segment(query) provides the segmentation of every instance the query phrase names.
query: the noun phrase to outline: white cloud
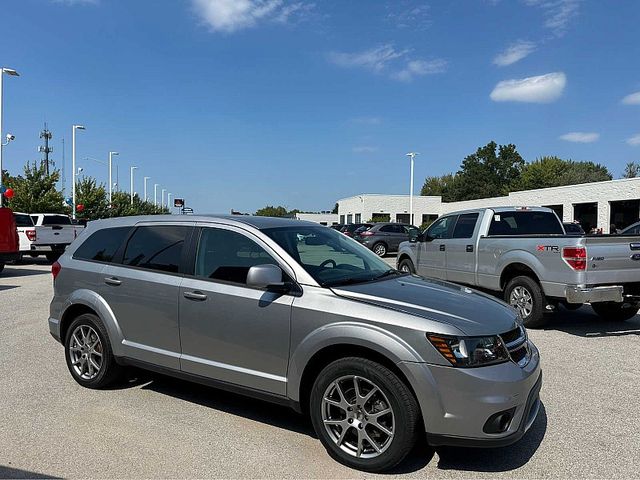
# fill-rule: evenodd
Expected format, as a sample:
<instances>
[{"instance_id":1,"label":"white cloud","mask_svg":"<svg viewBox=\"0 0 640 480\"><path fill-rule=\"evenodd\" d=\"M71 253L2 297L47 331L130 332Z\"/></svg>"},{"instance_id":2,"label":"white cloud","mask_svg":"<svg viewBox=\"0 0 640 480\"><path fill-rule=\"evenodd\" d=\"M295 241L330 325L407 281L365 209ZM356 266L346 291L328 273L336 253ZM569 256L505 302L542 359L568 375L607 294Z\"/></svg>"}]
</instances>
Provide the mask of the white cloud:
<instances>
[{"instance_id":1,"label":"white cloud","mask_svg":"<svg viewBox=\"0 0 640 480\"><path fill-rule=\"evenodd\" d=\"M640 91L628 95L623 98L621 102L624 104L629 105L640 105Z\"/></svg>"},{"instance_id":2,"label":"white cloud","mask_svg":"<svg viewBox=\"0 0 640 480\"><path fill-rule=\"evenodd\" d=\"M68 6L85 5L96 5L99 3L98 0L53 0L53 4L54 3L60 4Z\"/></svg>"},{"instance_id":3,"label":"white cloud","mask_svg":"<svg viewBox=\"0 0 640 480\"><path fill-rule=\"evenodd\" d=\"M377 151L378 151L378 147L372 146L358 146L351 148L354 153L366 154L364 153L373 153Z\"/></svg>"},{"instance_id":4,"label":"white cloud","mask_svg":"<svg viewBox=\"0 0 640 480\"><path fill-rule=\"evenodd\" d=\"M395 24L397 28L410 28L413 30L424 30L430 26L432 22L430 15L430 6L422 0L404 0L389 4L386 8L392 10L386 17Z\"/></svg>"},{"instance_id":5,"label":"white cloud","mask_svg":"<svg viewBox=\"0 0 640 480\"><path fill-rule=\"evenodd\" d=\"M639 146L640 144L640 133L639 133L632 136L626 140L626 143L631 146Z\"/></svg>"},{"instance_id":6,"label":"white cloud","mask_svg":"<svg viewBox=\"0 0 640 480\"><path fill-rule=\"evenodd\" d=\"M536 45L532 42L524 41L519 41L511 45L505 50L494 58L493 63L499 66L505 66L513 64L526 57L536 49Z\"/></svg>"},{"instance_id":7,"label":"white cloud","mask_svg":"<svg viewBox=\"0 0 640 480\"><path fill-rule=\"evenodd\" d=\"M565 34L571 20L579 14L579 7L581 0L524 0L527 5L541 8L545 19L544 26L553 32L558 38Z\"/></svg>"},{"instance_id":8,"label":"white cloud","mask_svg":"<svg viewBox=\"0 0 640 480\"><path fill-rule=\"evenodd\" d=\"M386 72L392 78L403 81L410 81L415 77L444 72L448 63L440 59L430 60L416 59L410 58L410 49L399 50L389 43L360 52L353 53L341 52L329 52L328 57L329 61L339 66L347 68L363 68L378 73Z\"/></svg>"},{"instance_id":9,"label":"white cloud","mask_svg":"<svg viewBox=\"0 0 640 480\"><path fill-rule=\"evenodd\" d=\"M378 125L382 123L382 119L380 117L368 116L364 116L362 117L356 117L351 119L351 122L356 124L369 125Z\"/></svg>"},{"instance_id":10,"label":"white cloud","mask_svg":"<svg viewBox=\"0 0 640 480\"><path fill-rule=\"evenodd\" d=\"M558 99L561 95L566 85L566 77L564 73L560 72L549 73L549 74L519 79L506 80L498 83L490 94L490 98L497 102L508 101L538 103L549 103Z\"/></svg>"},{"instance_id":11,"label":"white cloud","mask_svg":"<svg viewBox=\"0 0 640 480\"><path fill-rule=\"evenodd\" d=\"M308 12L314 8L314 4L303 2L286 3L282 0L191 0L193 8L197 15L214 31L230 33L255 26L260 21L265 21L269 20L281 23L286 23L295 15L301 15Z\"/></svg>"},{"instance_id":12,"label":"white cloud","mask_svg":"<svg viewBox=\"0 0 640 480\"><path fill-rule=\"evenodd\" d=\"M600 137L599 133L591 132L569 132L559 137L560 139L571 142L584 143L591 143L597 141Z\"/></svg>"}]
</instances>

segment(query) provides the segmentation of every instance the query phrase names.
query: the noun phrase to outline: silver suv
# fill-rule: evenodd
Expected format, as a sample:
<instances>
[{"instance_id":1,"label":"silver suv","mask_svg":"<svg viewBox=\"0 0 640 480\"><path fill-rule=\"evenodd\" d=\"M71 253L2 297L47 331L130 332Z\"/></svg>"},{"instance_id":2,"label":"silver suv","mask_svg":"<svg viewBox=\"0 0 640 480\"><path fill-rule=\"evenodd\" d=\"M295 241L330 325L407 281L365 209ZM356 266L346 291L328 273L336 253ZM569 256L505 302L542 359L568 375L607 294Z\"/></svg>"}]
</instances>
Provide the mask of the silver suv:
<instances>
[{"instance_id":1,"label":"silver suv","mask_svg":"<svg viewBox=\"0 0 640 480\"><path fill-rule=\"evenodd\" d=\"M500 446L516 442L532 424L538 412L541 377L538 351L528 338L513 308L475 290L398 272L360 244L330 228L303 221L261 217L151 216L93 221L53 266L54 291L49 320L51 335L64 345L67 364L73 379L87 388L101 388L114 381L128 364L286 404L309 415L319 439L333 458L347 465L367 471L383 471L401 462L424 431L430 445Z\"/></svg>"}]
</instances>

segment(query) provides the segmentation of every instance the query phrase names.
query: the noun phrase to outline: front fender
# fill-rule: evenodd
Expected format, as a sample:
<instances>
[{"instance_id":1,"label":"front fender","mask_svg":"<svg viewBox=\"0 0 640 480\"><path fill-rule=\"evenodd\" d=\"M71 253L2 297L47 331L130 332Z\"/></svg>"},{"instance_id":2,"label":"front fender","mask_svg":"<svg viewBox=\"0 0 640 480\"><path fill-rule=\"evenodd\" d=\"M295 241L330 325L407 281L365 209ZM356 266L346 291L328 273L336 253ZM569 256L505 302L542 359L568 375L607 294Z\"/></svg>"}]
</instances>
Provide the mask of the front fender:
<instances>
[{"instance_id":1,"label":"front fender","mask_svg":"<svg viewBox=\"0 0 640 480\"><path fill-rule=\"evenodd\" d=\"M339 322L321 327L308 334L298 345L291 355L288 371L288 379L287 394L292 401L300 401L300 391L302 378L305 368L313 356L326 347L341 345L351 345L368 348L384 356L402 369L400 362L422 362L420 355L408 344L400 338L392 333L374 325L355 322Z\"/></svg>"},{"instance_id":2,"label":"front fender","mask_svg":"<svg viewBox=\"0 0 640 480\"><path fill-rule=\"evenodd\" d=\"M412 261L413 265L417 268L417 248L418 242L412 242L406 241L401 243L398 250L396 266L398 266L399 262L401 261L403 257L408 257Z\"/></svg>"}]
</instances>

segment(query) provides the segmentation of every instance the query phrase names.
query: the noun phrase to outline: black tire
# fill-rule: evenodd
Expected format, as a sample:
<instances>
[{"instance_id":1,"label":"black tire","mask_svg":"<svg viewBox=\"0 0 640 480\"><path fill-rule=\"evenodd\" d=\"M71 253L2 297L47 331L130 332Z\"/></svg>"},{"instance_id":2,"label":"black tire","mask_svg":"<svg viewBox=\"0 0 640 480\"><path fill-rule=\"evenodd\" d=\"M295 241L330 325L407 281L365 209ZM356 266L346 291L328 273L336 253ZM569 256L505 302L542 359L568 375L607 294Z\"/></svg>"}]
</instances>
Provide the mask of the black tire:
<instances>
[{"instance_id":1,"label":"black tire","mask_svg":"<svg viewBox=\"0 0 640 480\"><path fill-rule=\"evenodd\" d=\"M0 261L0 272L1 274L4 269L5 265L5 263L3 261Z\"/></svg>"},{"instance_id":2,"label":"black tire","mask_svg":"<svg viewBox=\"0 0 640 480\"><path fill-rule=\"evenodd\" d=\"M49 252L45 254L47 261L52 262L52 263L58 260L62 254L62 252Z\"/></svg>"},{"instance_id":3,"label":"black tire","mask_svg":"<svg viewBox=\"0 0 640 480\"><path fill-rule=\"evenodd\" d=\"M387 245L383 242L377 242L377 243L373 245L372 250L374 253L380 257L384 257L387 253L388 249L387 250Z\"/></svg>"},{"instance_id":4,"label":"black tire","mask_svg":"<svg viewBox=\"0 0 640 480\"><path fill-rule=\"evenodd\" d=\"M406 258L399 263L398 268L401 272L405 272L413 274L417 273L416 272L415 267L413 263L410 259Z\"/></svg>"},{"instance_id":5,"label":"black tire","mask_svg":"<svg viewBox=\"0 0 640 480\"><path fill-rule=\"evenodd\" d=\"M594 311L601 317L606 320L615 321L625 321L634 317L638 312L639 308L638 304L630 304L610 302L603 302L599 303L592 303L591 305Z\"/></svg>"},{"instance_id":6,"label":"black tire","mask_svg":"<svg viewBox=\"0 0 640 480\"><path fill-rule=\"evenodd\" d=\"M383 365L367 359L356 357L349 357L334 361L323 369L316 379L310 397L310 415L316 434L331 457L341 463L353 468L369 472L379 472L388 470L400 463L413 448L421 431L421 418L418 404L412 392L398 376ZM387 444L378 455L372 458L360 458L341 449L325 428L323 418L323 400L327 389L331 387L338 378L355 375L362 379L360 385L366 385L368 381L374 383L384 395L392 408L393 422L393 439L386 438ZM364 413L371 415L374 408L380 406L378 397L375 404L369 404L372 400L364 402ZM355 420L348 429L343 444L354 434L359 435ZM370 424L363 428L370 436L376 434L375 427ZM349 390L345 389L345 398L350 398ZM344 380L349 385L350 380ZM354 408L357 402L353 401Z\"/></svg>"},{"instance_id":7,"label":"black tire","mask_svg":"<svg viewBox=\"0 0 640 480\"><path fill-rule=\"evenodd\" d=\"M29 255L33 258L36 258L40 255L36 253L30 253Z\"/></svg>"},{"instance_id":8,"label":"black tire","mask_svg":"<svg viewBox=\"0 0 640 480\"><path fill-rule=\"evenodd\" d=\"M85 387L95 389L104 388L118 379L122 372L122 368L117 364L113 355L109 338L105 328L101 320L95 315L88 312L77 317L68 328L65 337L64 342L66 363L71 374L76 382ZM71 355L71 343L74 332L80 327L86 327L90 327L98 336L100 341L102 357L102 362L98 374L94 377L90 379L85 379L76 372Z\"/></svg>"},{"instance_id":9,"label":"black tire","mask_svg":"<svg viewBox=\"0 0 640 480\"><path fill-rule=\"evenodd\" d=\"M507 303L511 304L519 310L525 327L530 328L542 328L548 321L544 314L545 302L545 298L539 285L535 280L527 276L517 276L509 281L506 286L504 294L504 298ZM512 303L511 298L512 294L518 288L523 289L530 295L532 302L532 307L529 314L525 315L524 311L519 309L518 306Z\"/></svg>"}]
</instances>

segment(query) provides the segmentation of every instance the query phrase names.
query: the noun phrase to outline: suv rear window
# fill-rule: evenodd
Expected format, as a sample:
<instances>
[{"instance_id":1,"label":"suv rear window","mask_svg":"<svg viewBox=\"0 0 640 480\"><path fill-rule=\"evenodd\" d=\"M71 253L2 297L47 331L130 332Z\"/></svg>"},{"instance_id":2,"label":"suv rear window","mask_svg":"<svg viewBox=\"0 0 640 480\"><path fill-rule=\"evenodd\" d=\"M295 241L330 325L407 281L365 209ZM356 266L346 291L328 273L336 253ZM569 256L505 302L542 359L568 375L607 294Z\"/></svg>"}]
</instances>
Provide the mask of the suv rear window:
<instances>
[{"instance_id":1,"label":"suv rear window","mask_svg":"<svg viewBox=\"0 0 640 480\"><path fill-rule=\"evenodd\" d=\"M84 260L90 260L104 262L112 262L114 256L120 246L124 241L128 235L131 227L117 227L101 229L97 231L87 238L74 253L73 258Z\"/></svg>"},{"instance_id":2,"label":"suv rear window","mask_svg":"<svg viewBox=\"0 0 640 480\"><path fill-rule=\"evenodd\" d=\"M30 216L26 214L15 214L14 216L15 218L17 228L18 227L33 227L34 225L32 220Z\"/></svg>"},{"instance_id":3,"label":"suv rear window","mask_svg":"<svg viewBox=\"0 0 640 480\"><path fill-rule=\"evenodd\" d=\"M182 254L187 235L191 227L185 226L159 225L161 226L146 226L138 227L127 243L122 262L125 265L172 273L178 273Z\"/></svg>"},{"instance_id":4,"label":"suv rear window","mask_svg":"<svg viewBox=\"0 0 640 480\"><path fill-rule=\"evenodd\" d=\"M488 233L490 235L526 235L565 234L564 229L554 213L541 211L514 211L495 213Z\"/></svg>"},{"instance_id":5,"label":"suv rear window","mask_svg":"<svg viewBox=\"0 0 640 480\"><path fill-rule=\"evenodd\" d=\"M69 217L64 215L45 215L42 221L42 225L71 225L71 221Z\"/></svg>"}]
</instances>

